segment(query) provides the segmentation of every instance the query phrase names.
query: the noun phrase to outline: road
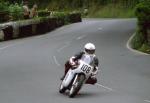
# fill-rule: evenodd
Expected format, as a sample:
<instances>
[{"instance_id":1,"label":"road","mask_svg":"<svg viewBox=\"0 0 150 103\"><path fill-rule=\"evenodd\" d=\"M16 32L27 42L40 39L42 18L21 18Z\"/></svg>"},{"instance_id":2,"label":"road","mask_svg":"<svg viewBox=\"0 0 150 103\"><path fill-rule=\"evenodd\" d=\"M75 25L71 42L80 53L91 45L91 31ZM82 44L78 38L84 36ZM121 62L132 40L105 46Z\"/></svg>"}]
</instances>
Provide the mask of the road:
<instances>
[{"instance_id":1,"label":"road","mask_svg":"<svg viewBox=\"0 0 150 103\"><path fill-rule=\"evenodd\" d=\"M131 51L127 49L126 44L131 35L135 32L136 24L136 19L83 19L83 22L64 26L51 32L47 33L44 35L37 36L3 42L0 43L0 103L72 103L92 103L90 102L99 103L146 103L150 102L150 56L139 54ZM103 86L93 85L85 85L82 89L79 94L76 98L71 99L66 95L59 94L58 89L60 82L60 78L63 74L64 69L63 65L68 58L77 52L83 49L84 44L88 42L93 42L96 46L96 54L99 58L100 62L100 71L97 77L98 79L98 84ZM104 88L105 86L113 90L111 90Z\"/></svg>"}]
</instances>

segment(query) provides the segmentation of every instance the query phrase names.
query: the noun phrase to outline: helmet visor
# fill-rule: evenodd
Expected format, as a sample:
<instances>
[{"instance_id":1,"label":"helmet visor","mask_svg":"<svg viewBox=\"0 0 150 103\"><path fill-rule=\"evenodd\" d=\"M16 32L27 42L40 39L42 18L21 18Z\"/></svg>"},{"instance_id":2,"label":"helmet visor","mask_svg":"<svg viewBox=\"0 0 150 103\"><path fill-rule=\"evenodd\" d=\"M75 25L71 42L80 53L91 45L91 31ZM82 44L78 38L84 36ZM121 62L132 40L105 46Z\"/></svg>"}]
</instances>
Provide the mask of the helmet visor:
<instances>
[{"instance_id":1,"label":"helmet visor","mask_svg":"<svg viewBox=\"0 0 150 103\"><path fill-rule=\"evenodd\" d=\"M94 54L95 52L95 50L91 50L85 49L86 53L90 54Z\"/></svg>"}]
</instances>

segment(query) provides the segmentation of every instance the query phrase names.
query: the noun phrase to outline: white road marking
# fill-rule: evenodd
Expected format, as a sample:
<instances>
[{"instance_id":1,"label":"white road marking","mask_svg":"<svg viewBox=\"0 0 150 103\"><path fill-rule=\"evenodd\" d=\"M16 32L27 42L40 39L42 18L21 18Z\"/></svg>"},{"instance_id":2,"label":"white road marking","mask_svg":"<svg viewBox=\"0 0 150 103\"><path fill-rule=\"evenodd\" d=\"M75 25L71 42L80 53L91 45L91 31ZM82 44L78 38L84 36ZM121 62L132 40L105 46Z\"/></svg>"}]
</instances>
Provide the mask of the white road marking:
<instances>
[{"instance_id":1,"label":"white road marking","mask_svg":"<svg viewBox=\"0 0 150 103\"><path fill-rule=\"evenodd\" d=\"M129 39L127 42L126 46L130 51L143 55L150 55L150 54L144 53L137 50L131 48L131 43L130 45L131 41L136 34L135 32Z\"/></svg>"},{"instance_id":2,"label":"white road marking","mask_svg":"<svg viewBox=\"0 0 150 103\"><path fill-rule=\"evenodd\" d=\"M150 100L144 100L145 102L149 102L150 103Z\"/></svg>"},{"instance_id":3,"label":"white road marking","mask_svg":"<svg viewBox=\"0 0 150 103\"><path fill-rule=\"evenodd\" d=\"M87 36L88 35L84 35L77 37L77 40L80 40Z\"/></svg>"},{"instance_id":4,"label":"white road marking","mask_svg":"<svg viewBox=\"0 0 150 103\"><path fill-rule=\"evenodd\" d=\"M0 48L0 50L3 50L7 48L12 47L18 44L10 44L12 45L8 45Z\"/></svg>"},{"instance_id":5,"label":"white road marking","mask_svg":"<svg viewBox=\"0 0 150 103\"><path fill-rule=\"evenodd\" d=\"M103 87L104 88L111 91L115 91L113 89L102 85L98 83L94 84L100 87Z\"/></svg>"},{"instance_id":6,"label":"white road marking","mask_svg":"<svg viewBox=\"0 0 150 103\"><path fill-rule=\"evenodd\" d=\"M62 51L62 50L70 45L70 42L65 42L67 43L56 51L58 52Z\"/></svg>"},{"instance_id":7,"label":"white road marking","mask_svg":"<svg viewBox=\"0 0 150 103\"><path fill-rule=\"evenodd\" d=\"M16 42L12 44L9 44L7 46L4 46L4 47L0 47L0 50L2 50L12 47L25 43L25 41L22 40L22 41L17 41L17 40L14 40L18 42ZM18 39L19 40L19 39ZM21 39L20 40L21 40ZM7 42L7 41L6 42Z\"/></svg>"},{"instance_id":8,"label":"white road marking","mask_svg":"<svg viewBox=\"0 0 150 103\"><path fill-rule=\"evenodd\" d=\"M55 63L57 66L61 66L57 60L55 55L54 57L53 55L53 60L54 58Z\"/></svg>"},{"instance_id":9,"label":"white road marking","mask_svg":"<svg viewBox=\"0 0 150 103\"><path fill-rule=\"evenodd\" d=\"M98 28L98 30L102 30L102 28Z\"/></svg>"},{"instance_id":10,"label":"white road marking","mask_svg":"<svg viewBox=\"0 0 150 103\"><path fill-rule=\"evenodd\" d=\"M37 36L33 37L38 39L39 37L40 39L44 37L46 35L39 35L41 36Z\"/></svg>"}]
</instances>

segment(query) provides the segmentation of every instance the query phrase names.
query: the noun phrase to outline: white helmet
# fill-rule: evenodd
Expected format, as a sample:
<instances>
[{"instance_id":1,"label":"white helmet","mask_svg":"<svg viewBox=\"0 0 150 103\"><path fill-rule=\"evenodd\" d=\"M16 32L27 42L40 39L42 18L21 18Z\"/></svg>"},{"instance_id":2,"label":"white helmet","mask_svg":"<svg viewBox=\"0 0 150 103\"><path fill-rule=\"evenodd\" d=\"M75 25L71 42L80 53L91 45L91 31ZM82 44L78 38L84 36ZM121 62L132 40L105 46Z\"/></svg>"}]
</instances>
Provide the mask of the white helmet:
<instances>
[{"instance_id":1,"label":"white helmet","mask_svg":"<svg viewBox=\"0 0 150 103\"><path fill-rule=\"evenodd\" d=\"M95 49L96 49L94 44L90 43L86 43L88 44L85 44L84 48L86 53L89 54L94 54L95 53Z\"/></svg>"}]
</instances>

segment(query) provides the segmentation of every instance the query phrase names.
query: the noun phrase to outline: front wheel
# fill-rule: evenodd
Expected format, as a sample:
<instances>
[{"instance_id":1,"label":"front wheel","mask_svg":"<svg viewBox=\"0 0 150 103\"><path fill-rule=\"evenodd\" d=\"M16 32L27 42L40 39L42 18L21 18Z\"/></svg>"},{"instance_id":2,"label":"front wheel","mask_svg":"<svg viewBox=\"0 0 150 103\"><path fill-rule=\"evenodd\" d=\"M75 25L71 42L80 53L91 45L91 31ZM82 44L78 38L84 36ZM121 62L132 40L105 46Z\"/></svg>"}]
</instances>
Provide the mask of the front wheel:
<instances>
[{"instance_id":1,"label":"front wheel","mask_svg":"<svg viewBox=\"0 0 150 103\"><path fill-rule=\"evenodd\" d=\"M62 82L59 88L59 93L64 93L65 92L67 88L62 85Z\"/></svg>"},{"instance_id":2,"label":"front wheel","mask_svg":"<svg viewBox=\"0 0 150 103\"><path fill-rule=\"evenodd\" d=\"M79 75L78 76L75 82L72 86L69 93L69 97L72 98L78 93L81 88L83 84L85 79L85 75L81 75L83 74Z\"/></svg>"}]
</instances>

